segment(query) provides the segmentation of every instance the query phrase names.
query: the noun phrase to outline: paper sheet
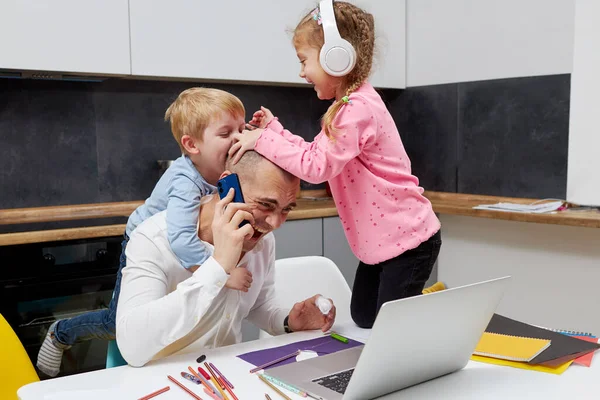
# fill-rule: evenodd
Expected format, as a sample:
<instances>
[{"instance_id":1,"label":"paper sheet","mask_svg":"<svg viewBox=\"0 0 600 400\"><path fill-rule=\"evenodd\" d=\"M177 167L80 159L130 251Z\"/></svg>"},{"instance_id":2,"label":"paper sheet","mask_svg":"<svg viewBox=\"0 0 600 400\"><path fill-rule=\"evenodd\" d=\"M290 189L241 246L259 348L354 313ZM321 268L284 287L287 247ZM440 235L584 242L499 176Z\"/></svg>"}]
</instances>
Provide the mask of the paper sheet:
<instances>
[{"instance_id":1,"label":"paper sheet","mask_svg":"<svg viewBox=\"0 0 600 400\"><path fill-rule=\"evenodd\" d=\"M348 343L342 343L328 335L319 338L297 342L278 347L265 349L238 355L239 358L256 366L264 364L295 352L298 350L310 350L315 352L320 356L362 345L363 343L350 339ZM285 365L291 363L296 362L296 358L292 357L264 369Z\"/></svg>"},{"instance_id":2,"label":"paper sheet","mask_svg":"<svg viewBox=\"0 0 600 400\"><path fill-rule=\"evenodd\" d=\"M471 360L479 362L511 367L536 371L560 375L573 363L573 361L569 361L555 368L538 365L534 365L523 362L518 362L498 359L473 355L472 354Z\"/></svg>"}]
</instances>

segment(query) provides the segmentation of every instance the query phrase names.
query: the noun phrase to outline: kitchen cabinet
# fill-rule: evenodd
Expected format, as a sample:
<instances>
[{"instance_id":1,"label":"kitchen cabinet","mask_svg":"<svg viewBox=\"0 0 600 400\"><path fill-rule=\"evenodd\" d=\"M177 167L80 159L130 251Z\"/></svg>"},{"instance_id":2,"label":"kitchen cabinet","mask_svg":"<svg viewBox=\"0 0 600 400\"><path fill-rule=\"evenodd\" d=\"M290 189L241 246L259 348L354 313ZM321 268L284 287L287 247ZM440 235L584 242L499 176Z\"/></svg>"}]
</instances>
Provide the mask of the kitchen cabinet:
<instances>
[{"instance_id":1,"label":"kitchen cabinet","mask_svg":"<svg viewBox=\"0 0 600 400\"><path fill-rule=\"evenodd\" d=\"M35 0L4 0L0 6L0 69L52 71L92 74L130 74L128 0L89 0L85 1L69 0L39 1Z\"/></svg>"},{"instance_id":2,"label":"kitchen cabinet","mask_svg":"<svg viewBox=\"0 0 600 400\"><path fill-rule=\"evenodd\" d=\"M294 220L285 222L280 228L274 231L276 242L276 259L305 256L323 255L323 218L314 218L312 219ZM255 340L259 338L259 329L251 323L244 319L242 326L242 333L243 341Z\"/></svg>"},{"instance_id":3,"label":"kitchen cabinet","mask_svg":"<svg viewBox=\"0 0 600 400\"><path fill-rule=\"evenodd\" d=\"M299 65L291 40L291 32L299 20L310 10L311 4L294 0L257 0L253 1L223 0L219 2L188 0L130 0L131 61L132 75L160 77L179 77L215 80L301 84L306 82L299 77ZM376 23L376 35L379 47L372 83L379 87L402 88L405 82L405 1L378 1L356 0L355 3L373 13Z\"/></svg>"},{"instance_id":4,"label":"kitchen cabinet","mask_svg":"<svg viewBox=\"0 0 600 400\"><path fill-rule=\"evenodd\" d=\"M282 224L280 228L274 231L276 242L276 259L305 256L323 256L323 218L308 219L288 221Z\"/></svg>"},{"instance_id":5,"label":"kitchen cabinet","mask_svg":"<svg viewBox=\"0 0 600 400\"><path fill-rule=\"evenodd\" d=\"M323 255L333 261L341 271L352 290L356 271L359 261L351 250L344 233L339 217L331 217L327 218L323 218ZM431 275L426 285L426 287L431 285L437 281L437 262L433 268Z\"/></svg>"},{"instance_id":6,"label":"kitchen cabinet","mask_svg":"<svg viewBox=\"0 0 600 400\"><path fill-rule=\"evenodd\" d=\"M407 0L406 58L407 62L407 87L506 78L549 75L570 73L572 69L573 53L575 0L547 0L477 0Z\"/></svg>"}]
</instances>

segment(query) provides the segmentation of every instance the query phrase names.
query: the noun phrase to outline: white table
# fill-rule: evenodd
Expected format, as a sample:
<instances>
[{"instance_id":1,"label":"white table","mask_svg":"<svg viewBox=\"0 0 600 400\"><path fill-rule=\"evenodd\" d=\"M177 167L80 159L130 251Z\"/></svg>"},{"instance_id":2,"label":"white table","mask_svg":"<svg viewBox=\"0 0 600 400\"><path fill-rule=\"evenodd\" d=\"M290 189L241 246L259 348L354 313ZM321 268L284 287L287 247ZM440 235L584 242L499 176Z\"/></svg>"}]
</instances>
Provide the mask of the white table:
<instances>
[{"instance_id":1,"label":"white table","mask_svg":"<svg viewBox=\"0 0 600 400\"><path fill-rule=\"evenodd\" d=\"M320 336L321 332L301 332L209 350L205 350L191 346L185 349L183 354L178 354L149 364L143 368L119 367L33 383L23 387L17 392L20 400L103 400L136 399L165 386L170 386L171 390L156 397L155 400L183 400L193 398L167 379L167 375L173 376L204 399L209 399L201 387L182 379L179 372L186 371L188 366L198 366L195 360L201 354L207 354L207 361L213 362L235 386L235 393L239 399L264 399L264 393L269 393L273 400L282 399L254 375L248 372L253 366L235 356L258 349L273 347ZM563 375L557 375L471 362L461 371L381 397L386 400L409 399L518 399L522 398L546 400L551 399L600 399L600 360L594 360L591 368L573 365ZM368 331L346 326L335 328L349 337L363 341ZM294 399L306 399L283 390Z\"/></svg>"}]
</instances>

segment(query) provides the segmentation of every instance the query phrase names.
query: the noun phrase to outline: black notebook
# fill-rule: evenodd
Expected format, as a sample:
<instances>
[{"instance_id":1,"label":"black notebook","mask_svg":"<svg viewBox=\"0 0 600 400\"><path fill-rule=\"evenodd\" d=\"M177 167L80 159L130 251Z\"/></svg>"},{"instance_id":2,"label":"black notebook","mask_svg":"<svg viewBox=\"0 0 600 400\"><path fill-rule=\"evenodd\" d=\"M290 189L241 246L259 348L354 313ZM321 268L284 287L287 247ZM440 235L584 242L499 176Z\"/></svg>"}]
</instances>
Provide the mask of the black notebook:
<instances>
[{"instance_id":1,"label":"black notebook","mask_svg":"<svg viewBox=\"0 0 600 400\"><path fill-rule=\"evenodd\" d=\"M600 344L582 340L545 329L537 327L508 318L495 313L486 329L487 332L518 336L551 340L550 346L545 350L530 361L529 364L537 364L554 367L600 348Z\"/></svg>"}]
</instances>

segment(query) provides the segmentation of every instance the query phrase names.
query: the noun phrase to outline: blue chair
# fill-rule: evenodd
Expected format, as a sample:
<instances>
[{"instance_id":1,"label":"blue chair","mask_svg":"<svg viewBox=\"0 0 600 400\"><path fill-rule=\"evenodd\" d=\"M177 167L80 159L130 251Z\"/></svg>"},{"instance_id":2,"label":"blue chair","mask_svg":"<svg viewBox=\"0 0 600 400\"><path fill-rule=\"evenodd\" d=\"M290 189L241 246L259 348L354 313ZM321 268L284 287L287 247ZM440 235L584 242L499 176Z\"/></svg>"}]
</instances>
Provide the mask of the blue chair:
<instances>
[{"instance_id":1,"label":"blue chair","mask_svg":"<svg viewBox=\"0 0 600 400\"><path fill-rule=\"evenodd\" d=\"M122 356L115 340L111 340L108 344L106 364L106 368L111 368L120 366L127 365L127 363Z\"/></svg>"}]
</instances>

